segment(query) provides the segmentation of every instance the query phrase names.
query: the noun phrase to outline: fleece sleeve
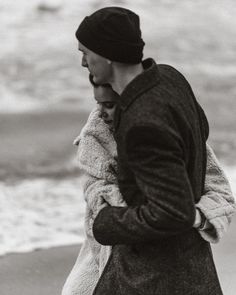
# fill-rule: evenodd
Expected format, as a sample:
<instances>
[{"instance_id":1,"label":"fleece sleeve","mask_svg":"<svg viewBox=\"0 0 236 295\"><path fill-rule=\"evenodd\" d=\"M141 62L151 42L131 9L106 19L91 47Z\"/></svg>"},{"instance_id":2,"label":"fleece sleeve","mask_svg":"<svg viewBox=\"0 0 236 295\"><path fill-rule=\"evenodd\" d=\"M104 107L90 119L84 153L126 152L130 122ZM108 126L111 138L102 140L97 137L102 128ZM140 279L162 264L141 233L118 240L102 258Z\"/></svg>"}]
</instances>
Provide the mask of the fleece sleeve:
<instances>
[{"instance_id":1,"label":"fleece sleeve","mask_svg":"<svg viewBox=\"0 0 236 295\"><path fill-rule=\"evenodd\" d=\"M219 241L226 232L228 228L231 221L232 217L235 212L235 200L232 193L229 182L213 151L209 145L207 145L207 165L205 183L204 190L204 194L196 206L205 216L207 221L212 225L205 230L199 231L202 237L209 242L215 243Z\"/></svg>"},{"instance_id":2,"label":"fleece sleeve","mask_svg":"<svg viewBox=\"0 0 236 295\"><path fill-rule=\"evenodd\" d=\"M139 198L147 201L139 206L123 208L111 207L106 207L100 211L94 222L93 229L94 236L98 242L105 245L130 244L139 242L143 243L154 240L163 239L181 233L190 229L193 225L195 217L195 207L193 194L187 173L184 158L183 143L180 137L174 130L164 126L147 126L132 128L127 135L126 146L127 155L129 166L134 174L138 189L138 193L144 195Z\"/></svg>"}]
</instances>

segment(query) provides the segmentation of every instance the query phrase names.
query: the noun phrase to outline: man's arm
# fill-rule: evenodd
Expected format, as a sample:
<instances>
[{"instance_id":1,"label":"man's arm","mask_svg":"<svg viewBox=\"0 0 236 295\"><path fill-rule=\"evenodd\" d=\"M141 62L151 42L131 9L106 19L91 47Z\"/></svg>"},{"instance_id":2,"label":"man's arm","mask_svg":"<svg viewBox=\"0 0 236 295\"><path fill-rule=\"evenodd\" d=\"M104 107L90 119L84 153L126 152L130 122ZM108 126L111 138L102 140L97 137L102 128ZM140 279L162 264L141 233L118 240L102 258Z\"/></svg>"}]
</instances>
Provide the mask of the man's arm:
<instances>
[{"instance_id":1,"label":"man's arm","mask_svg":"<svg viewBox=\"0 0 236 295\"><path fill-rule=\"evenodd\" d=\"M94 222L93 229L94 236L99 243L107 245L140 243L166 238L186 231L192 227L195 219L195 209L193 195L187 173L184 158L184 153L182 140L176 132L168 126L161 125L157 126L136 127L129 131L126 137L126 149L129 166L134 173L139 193L144 195L146 202L140 206L123 208L111 207L107 207L101 210Z\"/></svg>"}]
</instances>

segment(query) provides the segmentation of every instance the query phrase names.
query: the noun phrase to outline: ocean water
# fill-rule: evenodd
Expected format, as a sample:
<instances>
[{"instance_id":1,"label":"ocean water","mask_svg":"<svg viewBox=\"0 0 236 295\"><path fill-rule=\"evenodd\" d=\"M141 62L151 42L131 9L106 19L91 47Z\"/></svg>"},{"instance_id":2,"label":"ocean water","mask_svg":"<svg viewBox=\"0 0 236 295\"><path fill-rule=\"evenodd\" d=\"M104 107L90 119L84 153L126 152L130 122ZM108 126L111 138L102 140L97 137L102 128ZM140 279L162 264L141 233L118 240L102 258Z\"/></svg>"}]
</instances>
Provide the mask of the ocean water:
<instances>
[{"instance_id":1,"label":"ocean water","mask_svg":"<svg viewBox=\"0 0 236 295\"><path fill-rule=\"evenodd\" d=\"M78 52L74 32L84 16L101 7L113 5L127 7L137 12L140 16L144 40L146 41L145 56L152 56L160 63L169 63L181 70L189 80L206 111L212 127L212 143L224 160L229 157L225 170L230 180L234 192L236 193L236 170L235 166L236 130L236 99L236 40L235 36L236 20L236 2L232 0L184 0L180 1L172 0L119 0L115 1L97 0L20 0L2 0L0 4L0 35L1 39L0 54L0 114L28 113L38 110L51 109L55 107L78 108L78 115L80 110L90 110L93 104L91 87L88 82L88 72L80 66L81 58ZM85 207L82 190L82 178L73 177L64 179L53 178L50 173L50 179L25 177L16 181L0 181L0 255L15 252L26 252L41 248L79 243L83 241L83 219Z\"/></svg>"},{"instance_id":2,"label":"ocean water","mask_svg":"<svg viewBox=\"0 0 236 295\"><path fill-rule=\"evenodd\" d=\"M85 205L83 198L81 179L71 179L67 180L53 180L45 179L23 180L17 183L13 184L0 183L0 256L9 253L13 253L26 252L39 249L62 245L69 245L81 243L84 237L83 220Z\"/></svg>"},{"instance_id":3,"label":"ocean water","mask_svg":"<svg viewBox=\"0 0 236 295\"><path fill-rule=\"evenodd\" d=\"M82 186L83 178L69 178L71 179L59 180L39 179L29 180L25 180L12 184L0 183L0 256L9 253L19 253L32 251L38 249L49 248L54 246L71 245L81 243L84 238L84 228L83 230L84 221L85 203L83 197ZM236 195L236 169L225 167L225 171L230 181L232 189Z\"/></svg>"},{"instance_id":4,"label":"ocean water","mask_svg":"<svg viewBox=\"0 0 236 295\"><path fill-rule=\"evenodd\" d=\"M86 0L36 0L32 1L24 0L19 1L9 0L0 2L0 34L1 38L0 57L0 112L11 112L28 110L33 108L52 107L56 104L63 104L72 105L79 104L80 108L90 109L92 100L88 98L92 95L87 76L87 71L80 66L81 58L77 50L77 44L74 33L79 23L84 17L100 7L113 5L127 7L134 10L140 15L143 37L146 42L145 51L145 56L153 56L159 63L169 63L180 69L190 80L202 100L206 104L205 99L224 96L230 101L236 94L235 78L236 76L235 57L236 43L235 33L236 21L236 4L234 0L215 0L213 4L212 0L184 0L180 1L172 0L139 0L135 1L127 0L108 1ZM224 93L227 86L227 94Z\"/></svg>"}]
</instances>

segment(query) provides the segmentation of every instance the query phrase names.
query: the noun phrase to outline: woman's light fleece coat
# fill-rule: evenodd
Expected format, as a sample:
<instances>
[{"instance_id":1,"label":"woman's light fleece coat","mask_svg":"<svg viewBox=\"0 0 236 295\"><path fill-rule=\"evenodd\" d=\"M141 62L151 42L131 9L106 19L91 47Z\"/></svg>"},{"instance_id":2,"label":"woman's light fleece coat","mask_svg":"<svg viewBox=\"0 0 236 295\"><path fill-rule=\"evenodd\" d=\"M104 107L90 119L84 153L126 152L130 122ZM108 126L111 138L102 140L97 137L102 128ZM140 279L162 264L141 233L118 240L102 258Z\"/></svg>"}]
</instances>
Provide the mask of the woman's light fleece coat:
<instances>
[{"instance_id":1,"label":"woman's light fleece coat","mask_svg":"<svg viewBox=\"0 0 236 295\"><path fill-rule=\"evenodd\" d=\"M105 206L126 206L119 191L117 181L117 164L116 159L117 155L116 144L111 132L109 131L108 127L99 116L99 112L96 108L90 115L87 122L78 138L74 141L78 146L78 159L79 167L85 172L84 195L86 203L85 224L85 231L86 237L74 266L63 288L62 295L91 295L97 283L107 261L111 251L111 247L98 244L93 236L92 229L93 221L99 210ZM218 242L226 231L230 223L233 214L235 210L235 202L230 187L229 183L211 148L207 145L207 167L204 194L196 207L200 209L207 219L213 226L211 230L204 230L198 232L206 241L213 243Z\"/></svg>"}]
</instances>

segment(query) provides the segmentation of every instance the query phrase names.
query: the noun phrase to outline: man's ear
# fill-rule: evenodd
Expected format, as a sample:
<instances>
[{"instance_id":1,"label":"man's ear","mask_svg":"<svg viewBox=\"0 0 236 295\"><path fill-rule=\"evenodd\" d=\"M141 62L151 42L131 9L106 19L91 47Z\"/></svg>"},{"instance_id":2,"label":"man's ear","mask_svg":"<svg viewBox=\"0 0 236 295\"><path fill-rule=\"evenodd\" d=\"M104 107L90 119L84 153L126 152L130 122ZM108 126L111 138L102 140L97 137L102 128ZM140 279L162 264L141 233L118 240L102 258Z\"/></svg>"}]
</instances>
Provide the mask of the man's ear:
<instances>
[{"instance_id":1,"label":"man's ear","mask_svg":"<svg viewBox=\"0 0 236 295\"><path fill-rule=\"evenodd\" d=\"M106 60L109 65L113 62L112 61L108 59Z\"/></svg>"}]
</instances>

